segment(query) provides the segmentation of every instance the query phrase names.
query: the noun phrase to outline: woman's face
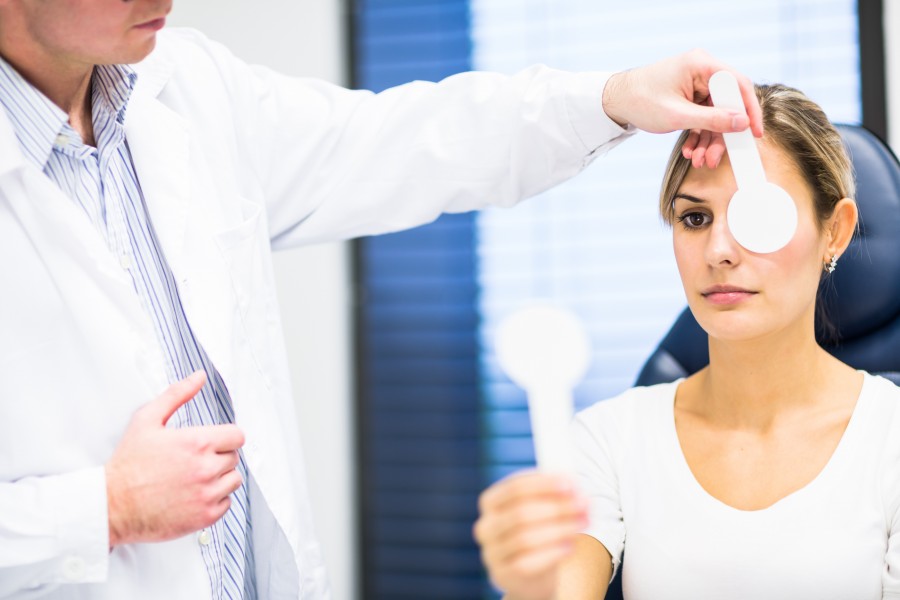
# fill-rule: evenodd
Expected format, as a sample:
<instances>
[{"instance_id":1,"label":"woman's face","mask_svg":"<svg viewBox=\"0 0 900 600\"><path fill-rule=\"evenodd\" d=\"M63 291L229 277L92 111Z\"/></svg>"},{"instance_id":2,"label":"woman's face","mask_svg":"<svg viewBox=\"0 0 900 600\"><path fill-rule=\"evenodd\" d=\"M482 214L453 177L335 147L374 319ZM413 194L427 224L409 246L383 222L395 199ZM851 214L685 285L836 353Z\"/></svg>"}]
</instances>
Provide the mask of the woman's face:
<instances>
[{"instance_id":1,"label":"woman's face","mask_svg":"<svg viewBox=\"0 0 900 600\"><path fill-rule=\"evenodd\" d=\"M746 250L736 242L729 231L726 214L729 201L737 188L727 154L717 168L691 168L678 191L674 203L673 243L676 259L689 305L697 321L712 338L733 341L758 339L765 336L808 326L811 334L814 321L816 295L828 242L816 220L813 205L813 192L795 164L781 148L764 140L758 143L767 178L787 191L797 205L798 223L796 234L787 246L774 253L758 254Z\"/></svg>"}]
</instances>

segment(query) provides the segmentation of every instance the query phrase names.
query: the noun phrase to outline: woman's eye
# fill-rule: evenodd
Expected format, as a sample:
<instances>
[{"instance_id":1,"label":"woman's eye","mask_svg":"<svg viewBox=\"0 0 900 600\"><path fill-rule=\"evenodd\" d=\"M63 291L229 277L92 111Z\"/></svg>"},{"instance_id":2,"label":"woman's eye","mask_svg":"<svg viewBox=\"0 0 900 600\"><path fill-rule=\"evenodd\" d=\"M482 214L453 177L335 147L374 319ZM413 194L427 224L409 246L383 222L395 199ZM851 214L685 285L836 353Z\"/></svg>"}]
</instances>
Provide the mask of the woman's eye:
<instances>
[{"instance_id":1,"label":"woman's eye","mask_svg":"<svg viewBox=\"0 0 900 600\"><path fill-rule=\"evenodd\" d=\"M682 215L678 220L688 229L698 229L708 224L710 219L709 216L704 213L697 212L693 212Z\"/></svg>"}]
</instances>

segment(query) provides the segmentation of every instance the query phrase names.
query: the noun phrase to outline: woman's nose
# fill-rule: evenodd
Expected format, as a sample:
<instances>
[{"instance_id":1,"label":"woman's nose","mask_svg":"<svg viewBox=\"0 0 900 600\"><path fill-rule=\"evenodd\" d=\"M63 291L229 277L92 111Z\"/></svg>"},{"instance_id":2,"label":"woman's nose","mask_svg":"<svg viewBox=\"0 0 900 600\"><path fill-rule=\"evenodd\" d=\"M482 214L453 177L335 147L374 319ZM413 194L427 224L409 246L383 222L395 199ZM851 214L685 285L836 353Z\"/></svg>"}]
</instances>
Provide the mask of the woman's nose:
<instances>
[{"instance_id":1,"label":"woman's nose","mask_svg":"<svg viewBox=\"0 0 900 600\"><path fill-rule=\"evenodd\" d=\"M738 263L740 255L740 249L729 228L725 218L715 219L710 228L706 246L706 259L709 265L714 267L727 266L733 266Z\"/></svg>"}]
</instances>

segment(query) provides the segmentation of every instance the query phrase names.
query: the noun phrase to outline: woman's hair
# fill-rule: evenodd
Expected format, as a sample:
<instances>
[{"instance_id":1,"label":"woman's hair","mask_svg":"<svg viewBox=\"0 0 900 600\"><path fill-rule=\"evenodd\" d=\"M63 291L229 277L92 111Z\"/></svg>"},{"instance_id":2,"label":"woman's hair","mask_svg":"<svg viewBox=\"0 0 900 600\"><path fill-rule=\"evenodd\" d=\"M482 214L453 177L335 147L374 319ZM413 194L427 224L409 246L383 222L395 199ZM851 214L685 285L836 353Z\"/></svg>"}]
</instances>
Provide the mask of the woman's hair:
<instances>
[{"instance_id":1,"label":"woman's hair","mask_svg":"<svg viewBox=\"0 0 900 600\"><path fill-rule=\"evenodd\" d=\"M855 197L855 185L851 163L843 145L840 135L820 107L798 90L779 84L769 85L755 85L755 91L763 113L764 138L778 146L793 160L814 192L813 199L818 222L821 228L832 214L836 204L841 199ZM674 198L691 167L691 161L682 157L681 150L689 132L685 131L680 136L669 158L660 193L660 210L663 220L672 225L674 218Z\"/></svg>"}]
</instances>

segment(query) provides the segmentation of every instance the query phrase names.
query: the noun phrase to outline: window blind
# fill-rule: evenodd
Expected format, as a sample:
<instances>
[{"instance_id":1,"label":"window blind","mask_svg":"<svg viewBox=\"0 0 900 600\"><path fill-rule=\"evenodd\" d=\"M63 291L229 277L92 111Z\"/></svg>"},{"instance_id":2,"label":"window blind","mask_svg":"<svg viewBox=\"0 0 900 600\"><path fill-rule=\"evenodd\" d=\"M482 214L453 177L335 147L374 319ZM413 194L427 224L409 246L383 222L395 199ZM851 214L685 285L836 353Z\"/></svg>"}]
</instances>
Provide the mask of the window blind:
<instances>
[{"instance_id":1,"label":"window blind","mask_svg":"<svg viewBox=\"0 0 900 600\"><path fill-rule=\"evenodd\" d=\"M482 482L480 468L478 325L474 215L447 215L431 225L401 233L364 239L357 243L359 404L358 408L362 541L363 595L367 599L479 598L484 583L478 551L470 535ZM365 0L354 3L355 85L376 91L415 79L435 81L470 68L469 10L466 0Z\"/></svg>"}]
</instances>

